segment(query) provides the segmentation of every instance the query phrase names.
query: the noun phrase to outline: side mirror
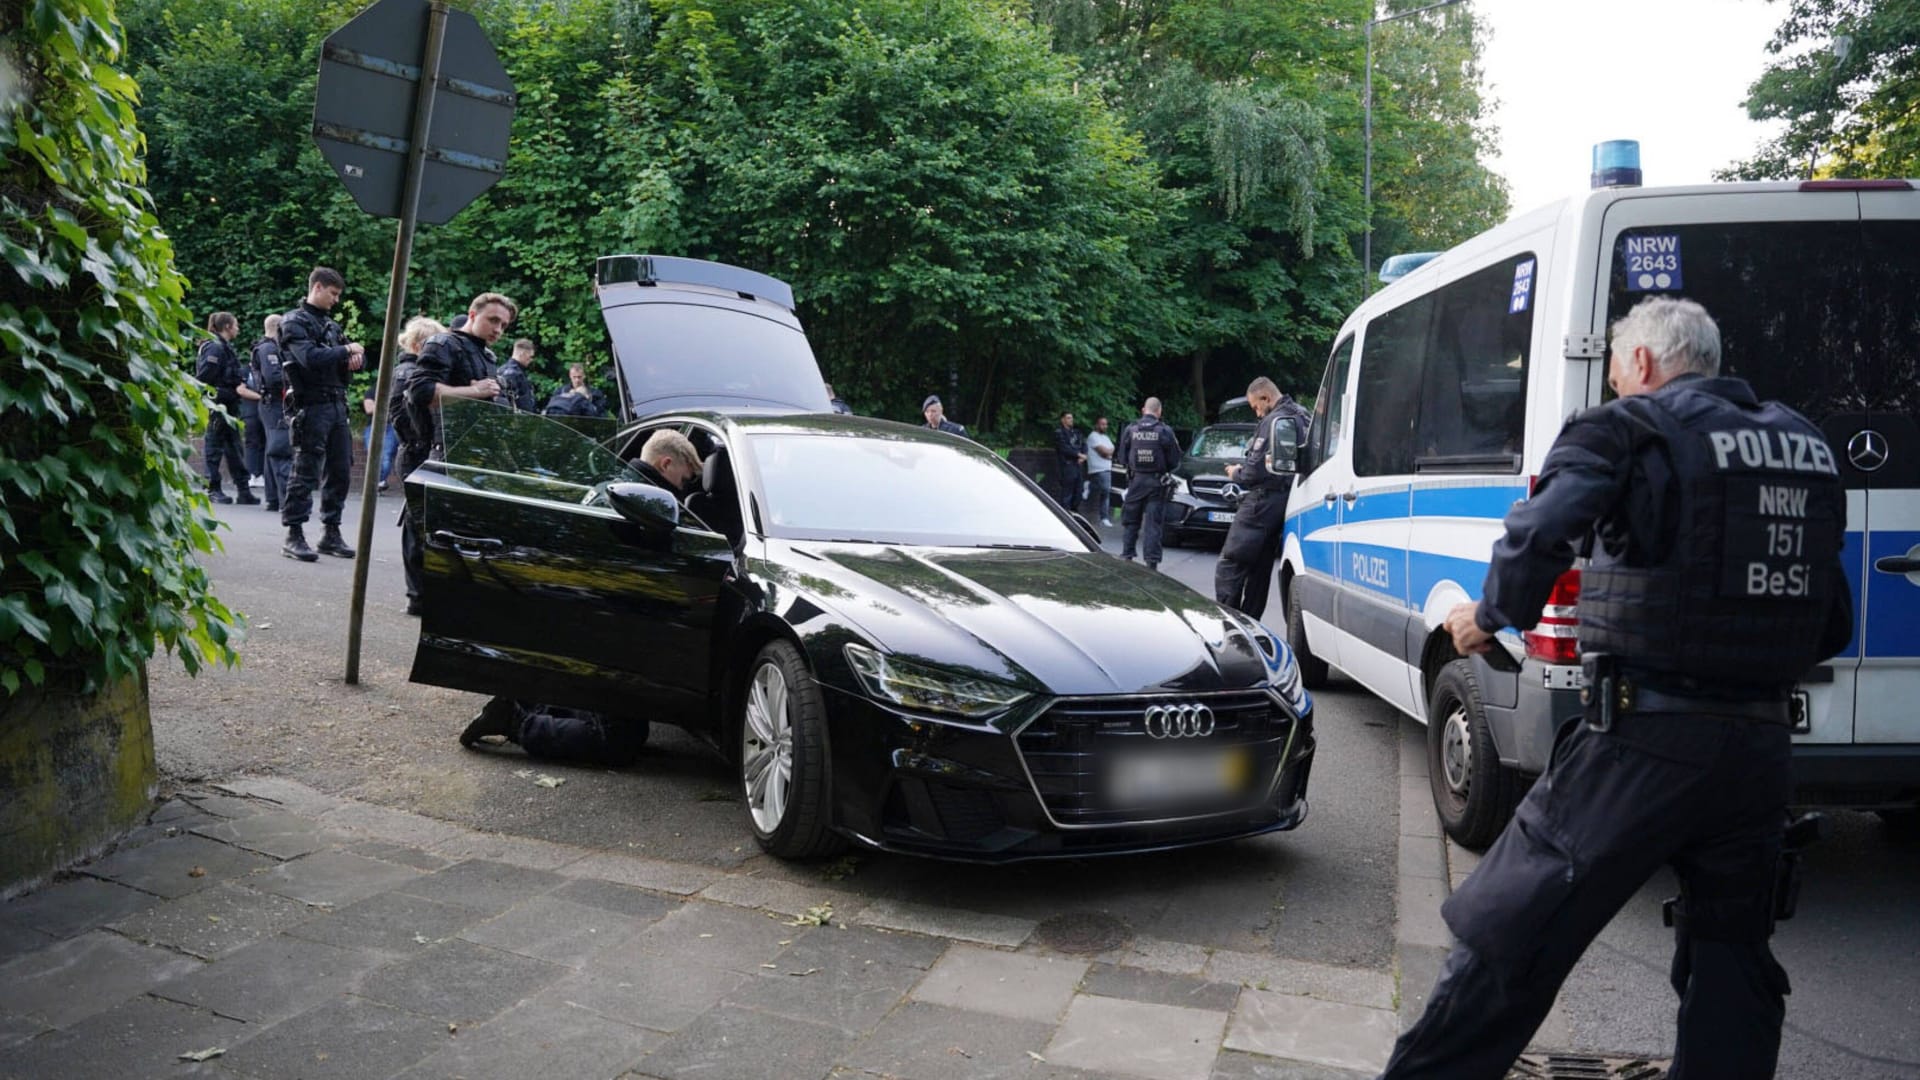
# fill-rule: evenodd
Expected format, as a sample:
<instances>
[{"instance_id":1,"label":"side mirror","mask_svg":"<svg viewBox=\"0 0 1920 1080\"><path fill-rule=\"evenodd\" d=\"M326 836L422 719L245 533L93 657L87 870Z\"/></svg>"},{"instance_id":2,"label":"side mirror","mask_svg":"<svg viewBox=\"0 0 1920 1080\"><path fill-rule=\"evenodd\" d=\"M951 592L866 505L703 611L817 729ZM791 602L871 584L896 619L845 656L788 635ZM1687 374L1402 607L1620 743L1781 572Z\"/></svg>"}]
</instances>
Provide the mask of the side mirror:
<instances>
[{"instance_id":1,"label":"side mirror","mask_svg":"<svg viewBox=\"0 0 1920 1080\"><path fill-rule=\"evenodd\" d=\"M1269 472L1275 474L1294 474L1298 472L1300 439L1299 423L1294 418L1282 418L1274 421L1271 430L1271 436L1267 448L1266 467Z\"/></svg>"},{"instance_id":2,"label":"side mirror","mask_svg":"<svg viewBox=\"0 0 1920 1080\"><path fill-rule=\"evenodd\" d=\"M633 482L622 482L609 485L606 492L609 504L624 518L638 526L648 539L660 539L670 535L677 528L680 518L680 507L674 496L664 489L648 484Z\"/></svg>"}]
</instances>

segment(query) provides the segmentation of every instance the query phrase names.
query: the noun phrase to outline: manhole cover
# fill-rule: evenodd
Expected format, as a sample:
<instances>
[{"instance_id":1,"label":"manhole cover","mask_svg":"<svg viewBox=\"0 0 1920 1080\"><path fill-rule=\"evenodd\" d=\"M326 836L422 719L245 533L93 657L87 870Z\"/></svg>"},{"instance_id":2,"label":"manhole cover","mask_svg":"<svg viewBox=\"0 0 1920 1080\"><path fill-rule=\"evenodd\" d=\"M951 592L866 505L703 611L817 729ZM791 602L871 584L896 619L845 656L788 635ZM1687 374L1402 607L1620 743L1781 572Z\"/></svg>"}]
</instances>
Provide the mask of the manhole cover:
<instances>
[{"instance_id":1,"label":"manhole cover","mask_svg":"<svg viewBox=\"0 0 1920 1080\"><path fill-rule=\"evenodd\" d=\"M1035 935L1039 943L1060 952L1079 954L1097 954L1118 948L1133 940L1133 931L1123 919L1104 913L1089 912L1063 914L1046 919L1036 928Z\"/></svg>"},{"instance_id":2,"label":"manhole cover","mask_svg":"<svg viewBox=\"0 0 1920 1080\"><path fill-rule=\"evenodd\" d=\"M1526 1054L1518 1060L1508 1075L1508 1080L1664 1080L1667 1062L1632 1058L1615 1058L1570 1054Z\"/></svg>"}]
</instances>

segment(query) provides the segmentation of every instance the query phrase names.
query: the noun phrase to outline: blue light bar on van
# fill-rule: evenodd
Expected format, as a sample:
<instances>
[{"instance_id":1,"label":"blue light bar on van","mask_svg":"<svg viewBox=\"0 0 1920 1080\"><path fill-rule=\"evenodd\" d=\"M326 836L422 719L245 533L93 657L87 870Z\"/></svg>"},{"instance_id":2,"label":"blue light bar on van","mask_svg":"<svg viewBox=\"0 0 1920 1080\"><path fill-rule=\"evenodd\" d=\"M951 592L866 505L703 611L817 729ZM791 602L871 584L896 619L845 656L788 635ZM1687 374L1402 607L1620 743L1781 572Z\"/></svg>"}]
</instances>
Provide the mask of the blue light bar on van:
<instances>
[{"instance_id":1,"label":"blue light bar on van","mask_svg":"<svg viewBox=\"0 0 1920 1080\"><path fill-rule=\"evenodd\" d=\"M1611 140L1595 144L1592 149L1592 171L1589 185L1594 189L1617 187L1639 187L1643 181L1640 166L1640 147L1637 140Z\"/></svg>"},{"instance_id":2,"label":"blue light bar on van","mask_svg":"<svg viewBox=\"0 0 1920 1080\"><path fill-rule=\"evenodd\" d=\"M1804 181L1799 186L1799 191L1877 191L1894 190L1909 191L1914 189L1911 182L1903 179L1835 179L1827 180Z\"/></svg>"},{"instance_id":3,"label":"blue light bar on van","mask_svg":"<svg viewBox=\"0 0 1920 1080\"><path fill-rule=\"evenodd\" d=\"M1381 283L1389 283L1407 275L1417 268L1438 257L1443 252L1419 252L1393 255L1383 262L1378 276Z\"/></svg>"},{"instance_id":4,"label":"blue light bar on van","mask_svg":"<svg viewBox=\"0 0 1920 1080\"><path fill-rule=\"evenodd\" d=\"M600 257L596 260L595 277L598 285L635 284L649 285L672 284L691 284L732 291L746 297L770 301L790 311L794 310L794 297L790 286L768 275L731 265L681 257L627 254Z\"/></svg>"}]
</instances>

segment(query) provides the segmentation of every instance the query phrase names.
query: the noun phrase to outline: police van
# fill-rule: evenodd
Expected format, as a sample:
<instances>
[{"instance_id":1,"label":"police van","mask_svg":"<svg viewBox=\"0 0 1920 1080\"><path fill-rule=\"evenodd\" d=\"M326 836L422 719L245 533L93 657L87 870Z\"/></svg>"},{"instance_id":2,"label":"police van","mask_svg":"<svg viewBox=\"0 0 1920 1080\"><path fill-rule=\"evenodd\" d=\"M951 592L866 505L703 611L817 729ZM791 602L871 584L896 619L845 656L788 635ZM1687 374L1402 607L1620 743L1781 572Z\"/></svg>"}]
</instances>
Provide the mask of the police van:
<instances>
[{"instance_id":1,"label":"police van","mask_svg":"<svg viewBox=\"0 0 1920 1080\"><path fill-rule=\"evenodd\" d=\"M1512 665L1459 657L1441 623L1454 604L1477 599L1504 513L1527 494L1566 416L1606 400L1607 327L1648 295L1678 295L1701 302L1720 325L1724 373L1748 380L1762 399L1779 399L1817 423L1830 441L1847 494L1846 572L1858 621L1845 651L1808 673L1795 692L1797 802L1879 809L1890 821L1913 822L1920 799L1920 192L1911 181L1753 182L1665 188L1609 185L1523 215L1437 256L1367 299L1343 324L1330 355L1288 513L1280 578L1289 640L1312 687L1334 667L1426 725L1434 800L1447 833L1470 847L1490 843L1547 759L1558 723L1579 714L1580 568L1561 576L1538 625L1497 636ZM1637 161L1604 179L1638 183Z\"/></svg>"}]
</instances>

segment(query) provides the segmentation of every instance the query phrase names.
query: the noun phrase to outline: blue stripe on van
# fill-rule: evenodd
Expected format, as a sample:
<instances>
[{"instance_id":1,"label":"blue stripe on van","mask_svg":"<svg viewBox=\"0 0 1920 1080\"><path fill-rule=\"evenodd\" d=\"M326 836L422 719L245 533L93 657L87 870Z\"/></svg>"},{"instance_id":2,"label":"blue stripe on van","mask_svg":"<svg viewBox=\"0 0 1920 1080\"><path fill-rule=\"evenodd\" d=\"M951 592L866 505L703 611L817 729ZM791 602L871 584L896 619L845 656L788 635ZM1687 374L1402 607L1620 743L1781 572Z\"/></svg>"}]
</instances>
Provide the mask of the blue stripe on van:
<instances>
[{"instance_id":1,"label":"blue stripe on van","mask_svg":"<svg viewBox=\"0 0 1920 1080\"><path fill-rule=\"evenodd\" d=\"M1410 492L1407 486L1362 493L1354 503L1346 507L1342 521L1347 524L1369 521L1403 519L1407 517L1410 503Z\"/></svg>"},{"instance_id":2,"label":"blue stripe on van","mask_svg":"<svg viewBox=\"0 0 1920 1080\"><path fill-rule=\"evenodd\" d=\"M1495 486L1416 488L1412 491L1412 514L1416 517L1441 517L1502 519L1513 504L1523 500L1527 494L1524 485L1503 484Z\"/></svg>"}]
</instances>

